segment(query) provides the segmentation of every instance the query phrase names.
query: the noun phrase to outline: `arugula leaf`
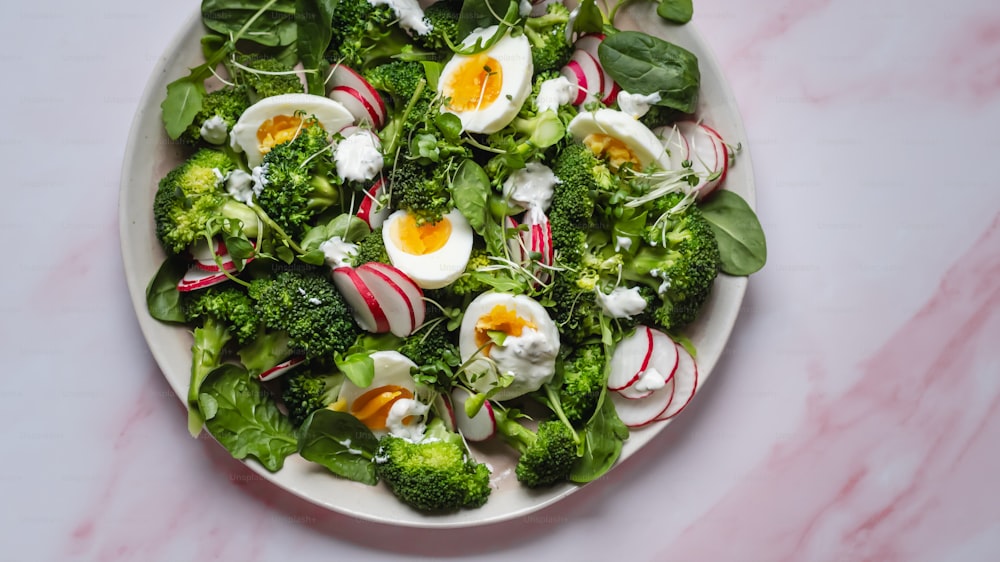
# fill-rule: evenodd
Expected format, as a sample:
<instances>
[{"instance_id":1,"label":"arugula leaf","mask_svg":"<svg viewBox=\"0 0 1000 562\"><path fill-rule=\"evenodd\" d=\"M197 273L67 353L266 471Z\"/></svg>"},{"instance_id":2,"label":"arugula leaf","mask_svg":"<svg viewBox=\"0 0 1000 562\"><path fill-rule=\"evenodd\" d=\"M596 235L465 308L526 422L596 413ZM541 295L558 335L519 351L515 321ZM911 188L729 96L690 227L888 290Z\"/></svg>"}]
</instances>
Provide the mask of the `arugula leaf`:
<instances>
[{"instance_id":1,"label":"arugula leaf","mask_svg":"<svg viewBox=\"0 0 1000 562\"><path fill-rule=\"evenodd\" d=\"M378 479L373 459L378 446L378 440L365 425L352 415L327 409L321 409L311 413L300 429L298 453L305 459L322 465L335 474L351 480L371 485L376 484Z\"/></svg>"},{"instance_id":2,"label":"arugula leaf","mask_svg":"<svg viewBox=\"0 0 1000 562\"><path fill-rule=\"evenodd\" d=\"M583 454L578 460L571 471L569 477L571 481L579 483L591 482L604 475L614 464L620 456L624 440L628 439L629 433L628 427L620 420L611 401L606 399L606 395L602 395L600 404L595 414L581 432L583 437Z\"/></svg>"},{"instance_id":3,"label":"arugula leaf","mask_svg":"<svg viewBox=\"0 0 1000 562\"><path fill-rule=\"evenodd\" d=\"M151 316L155 319L166 322L183 323L186 319L181 303L180 296L177 285L187 271L186 261L176 256L169 256L162 264L146 289L146 298L147 308Z\"/></svg>"},{"instance_id":4,"label":"arugula leaf","mask_svg":"<svg viewBox=\"0 0 1000 562\"><path fill-rule=\"evenodd\" d=\"M206 93L203 82L205 78L197 75L193 69L191 75L168 84L166 96L161 104L161 108L166 132L170 138L176 140L193 121L198 112L202 109L203 99Z\"/></svg>"},{"instance_id":5,"label":"arugula leaf","mask_svg":"<svg viewBox=\"0 0 1000 562\"><path fill-rule=\"evenodd\" d=\"M679 110L685 113L693 113L697 107L700 84L700 72L696 56L681 47L645 33L634 31L622 31L608 37L599 45L598 52L601 65L622 89L632 93L645 94L659 93L661 100L656 104Z\"/></svg>"},{"instance_id":6,"label":"arugula leaf","mask_svg":"<svg viewBox=\"0 0 1000 562\"><path fill-rule=\"evenodd\" d=\"M306 77L309 93L317 95L324 95L325 91L323 71L326 63L323 56L332 39L332 29L331 25L338 0L295 0L295 21L297 29L296 47L299 58L306 69L317 71L308 73Z\"/></svg>"},{"instance_id":7,"label":"arugula leaf","mask_svg":"<svg viewBox=\"0 0 1000 562\"><path fill-rule=\"evenodd\" d=\"M693 7L692 0L660 0L657 10L658 15L665 20L678 24L684 24L690 21L693 16Z\"/></svg>"},{"instance_id":8,"label":"arugula leaf","mask_svg":"<svg viewBox=\"0 0 1000 562\"><path fill-rule=\"evenodd\" d=\"M281 469L286 457L296 452L298 445L292 424L279 410L274 399L258 380L241 367L226 363L212 371L202 383L198 400L208 430L230 453L234 458L241 459L252 456L271 472Z\"/></svg>"},{"instance_id":9,"label":"arugula leaf","mask_svg":"<svg viewBox=\"0 0 1000 562\"><path fill-rule=\"evenodd\" d=\"M749 275L761 269L765 265L767 254L765 237L760 223L756 215L745 200L736 193L726 190L719 190L705 203L699 205L703 215L713 229L719 246L720 254L720 269L727 274L739 276Z\"/></svg>"}]
</instances>

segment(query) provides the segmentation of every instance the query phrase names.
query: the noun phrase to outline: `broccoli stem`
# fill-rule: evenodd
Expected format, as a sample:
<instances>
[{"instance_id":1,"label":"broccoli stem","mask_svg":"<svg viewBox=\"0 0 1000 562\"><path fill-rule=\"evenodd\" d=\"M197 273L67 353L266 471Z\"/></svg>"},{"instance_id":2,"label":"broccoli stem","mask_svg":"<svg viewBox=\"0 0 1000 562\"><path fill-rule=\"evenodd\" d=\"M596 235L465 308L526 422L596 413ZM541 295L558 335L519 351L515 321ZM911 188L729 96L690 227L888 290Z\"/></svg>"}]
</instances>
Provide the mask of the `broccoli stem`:
<instances>
[{"instance_id":1,"label":"broccoli stem","mask_svg":"<svg viewBox=\"0 0 1000 562\"><path fill-rule=\"evenodd\" d=\"M188 428L191 435L196 438L200 433L205 420L200 410L198 398L201 386L208 374L221 364L221 352L226 343L231 339L231 335L224 324L209 317L205 319L203 325L193 331L194 341L192 347L192 363L191 376L188 395Z\"/></svg>"},{"instance_id":2,"label":"broccoli stem","mask_svg":"<svg viewBox=\"0 0 1000 562\"><path fill-rule=\"evenodd\" d=\"M422 77L417 84L414 92L397 121L401 124L406 123L416 104L420 98L427 84L426 79ZM394 160L398 149L404 127L399 125L395 130L389 142L385 148L384 154L385 154Z\"/></svg>"},{"instance_id":3,"label":"broccoli stem","mask_svg":"<svg viewBox=\"0 0 1000 562\"><path fill-rule=\"evenodd\" d=\"M506 411L498 411L495 412L495 418L497 430L504 439L508 443L523 454L530 446L534 444L537 438L537 434L528 429L516 420L509 417Z\"/></svg>"},{"instance_id":4,"label":"broccoli stem","mask_svg":"<svg viewBox=\"0 0 1000 562\"><path fill-rule=\"evenodd\" d=\"M251 207L264 225L274 231L274 232L281 242L298 254L302 255L306 253L283 229L268 216L260 206L255 205Z\"/></svg>"}]
</instances>

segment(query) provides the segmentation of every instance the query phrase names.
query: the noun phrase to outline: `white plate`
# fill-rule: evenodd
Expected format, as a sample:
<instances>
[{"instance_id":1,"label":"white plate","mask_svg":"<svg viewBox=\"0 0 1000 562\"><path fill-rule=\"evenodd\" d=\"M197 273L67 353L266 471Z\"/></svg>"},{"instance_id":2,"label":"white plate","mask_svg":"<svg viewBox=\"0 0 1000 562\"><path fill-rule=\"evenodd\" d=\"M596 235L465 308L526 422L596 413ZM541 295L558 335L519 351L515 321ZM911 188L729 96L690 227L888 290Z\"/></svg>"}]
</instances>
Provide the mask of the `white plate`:
<instances>
[{"instance_id":1,"label":"white plate","mask_svg":"<svg viewBox=\"0 0 1000 562\"><path fill-rule=\"evenodd\" d=\"M162 126L160 106L167 84L202 62L199 41L204 32L197 14L189 20L158 63L139 104L125 154L119 205L121 248L129 290L144 335L154 357L177 396L186 396L189 378L191 337L186 329L161 323L150 317L145 306L145 288L165 257L154 233L151 207L159 179L182 160L186 148L168 138ZM252 460L246 465L273 483L315 504L359 518L385 523L419 527L462 527L498 522L527 514L563 499L580 487L568 484L541 491L528 491L517 483L512 470L513 460L498 447L485 453L494 470L495 489L485 507L441 516L429 516L408 508L381 486L375 488L336 478L323 468L295 456L288 458L282 471L272 475ZM732 143L744 143L735 165L729 171L724 187L743 196L753 206L755 201L752 169L743 126L734 99L710 50L691 25L678 27L662 25L655 13L655 3L646 3L619 14L618 27L638 29L664 38L691 50L699 59L702 84L699 116ZM699 351L700 385L709 377L727 341L743 300L747 279L720 275L699 320L686 331ZM639 450L666 426L666 421L633 432L624 447L620 463ZM177 425L184 426L186 421L178 416Z\"/></svg>"}]
</instances>

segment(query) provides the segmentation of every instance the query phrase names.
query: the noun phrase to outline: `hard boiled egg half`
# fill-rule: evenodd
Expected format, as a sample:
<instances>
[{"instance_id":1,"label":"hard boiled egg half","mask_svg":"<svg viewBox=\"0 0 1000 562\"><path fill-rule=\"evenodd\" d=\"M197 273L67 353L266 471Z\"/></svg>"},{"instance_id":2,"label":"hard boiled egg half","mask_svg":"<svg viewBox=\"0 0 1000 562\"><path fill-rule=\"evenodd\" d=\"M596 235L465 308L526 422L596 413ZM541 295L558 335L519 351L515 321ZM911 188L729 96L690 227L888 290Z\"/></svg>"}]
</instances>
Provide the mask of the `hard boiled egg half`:
<instances>
[{"instance_id":1,"label":"hard boiled egg half","mask_svg":"<svg viewBox=\"0 0 1000 562\"><path fill-rule=\"evenodd\" d=\"M631 163L634 170L642 171L654 166L665 169L669 164L668 157L661 141L648 127L622 111L603 108L595 111L579 113L568 125L567 130L575 140L586 145L598 156L607 159L612 168L616 169L627 163Z\"/></svg>"},{"instance_id":2,"label":"hard boiled egg half","mask_svg":"<svg viewBox=\"0 0 1000 562\"><path fill-rule=\"evenodd\" d=\"M446 101L441 110L456 114L460 118L464 131L489 134L500 130L512 121L530 93L533 70L530 43L524 34L514 37L507 34L487 50L473 55L455 55L443 68L438 84L438 91ZM472 32L463 42L463 46L471 46L478 40L486 41L498 32L498 25Z\"/></svg>"},{"instance_id":3,"label":"hard boiled egg half","mask_svg":"<svg viewBox=\"0 0 1000 562\"><path fill-rule=\"evenodd\" d=\"M497 400L507 400L537 390L554 376L555 362L560 346L559 334L556 326L540 303L525 295L494 292L486 292L474 299L467 308L459 331L459 351L464 362L477 355L482 358L474 361L467 370L477 391L486 392L496 385L501 376L513 376L513 381L493 396Z\"/></svg>"},{"instance_id":4,"label":"hard boiled egg half","mask_svg":"<svg viewBox=\"0 0 1000 562\"><path fill-rule=\"evenodd\" d=\"M293 140L303 128L308 119L314 118L331 136L345 127L353 123L353 116L341 103L322 96L300 93L293 93L264 98L245 110L232 129L232 138L233 148L246 153L249 166L256 167L262 162L264 155L277 145Z\"/></svg>"},{"instance_id":5,"label":"hard boiled egg half","mask_svg":"<svg viewBox=\"0 0 1000 562\"><path fill-rule=\"evenodd\" d=\"M442 217L437 223L419 222L416 216L404 210L396 211L385 220L382 231L383 240L392 265L407 275L423 289L437 289L454 282L464 271L470 257L473 241L473 231L467 220L456 208Z\"/></svg>"},{"instance_id":6,"label":"hard boiled egg half","mask_svg":"<svg viewBox=\"0 0 1000 562\"><path fill-rule=\"evenodd\" d=\"M362 388L347 379L342 387L339 398L330 408L352 414L373 431L385 431L399 428L390 428L388 422L394 406L401 401L410 401L406 405L414 402L418 387L410 374L411 368L416 366L411 360L396 351L380 351L370 354L374 364L374 377L370 386ZM423 421L416 416L408 420L404 416L401 421L402 425L416 426Z\"/></svg>"}]
</instances>

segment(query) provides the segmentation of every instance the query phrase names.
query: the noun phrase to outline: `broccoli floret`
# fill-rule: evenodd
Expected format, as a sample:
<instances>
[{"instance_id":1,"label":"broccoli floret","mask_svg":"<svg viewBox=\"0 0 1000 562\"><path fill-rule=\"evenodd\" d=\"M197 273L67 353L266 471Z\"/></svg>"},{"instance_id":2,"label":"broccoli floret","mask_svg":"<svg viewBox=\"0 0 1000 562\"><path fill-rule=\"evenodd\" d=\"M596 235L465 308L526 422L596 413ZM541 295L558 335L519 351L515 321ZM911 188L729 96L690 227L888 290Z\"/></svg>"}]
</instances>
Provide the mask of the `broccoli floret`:
<instances>
[{"instance_id":1,"label":"broccoli floret","mask_svg":"<svg viewBox=\"0 0 1000 562\"><path fill-rule=\"evenodd\" d=\"M354 343L360 333L348 305L321 268L304 270L284 271L272 277L253 280L249 290L250 297L254 300L254 308L268 330L287 332L289 349L310 359L331 357L335 353L342 353Z\"/></svg>"},{"instance_id":2,"label":"broccoli floret","mask_svg":"<svg viewBox=\"0 0 1000 562\"><path fill-rule=\"evenodd\" d=\"M354 266L359 266L365 263L371 262L390 263L383 238L382 227L373 230L357 243L357 252L352 260Z\"/></svg>"},{"instance_id":3,"label":"broccoli floret","mask_svg":"<svg viewBox=\"0 0 1000 562\"><path fill-rule=\"evenodd\" d=\"M157 237L166 251L172 254L181 253L206 234L206 228L212 219L230 218L242 221L244 234L253 237L257 235L257 217L253 210L229 197L221 187L223 177L237 167L232 159L222 152L211 149L201 149L179 166L172 170L160 181L157 193L154 198L153 209ZM220 225L216 225L208 234L216 234Z\"/></svg>"},{"instance_id":4,"label":"broccoli floret","mask_svg":"<svg viewBox=\"0 0 1000 562\"><path fill-rule=\"evenodd\" d=\"M452 201L448 186L447 176L450 166L444 164L430 168L409 159L406 153L397 158L396 163L389 176L389 186L393 208L405 210L416 216L418 221L434 223L440 220L442 216L452 209Z\"/></svg>"},{"instance_id":5,"label":"broccoli floret","mask_svg":"<svg viewBox=\"0 0 1000 562\"><path fill-rule=\"evenodd\" d=\"M511 417L510 412L495 411L497 423L497 430L504 439L521 453L515 469L515 474L519 482L530 488L548 486L566 480L578 457L578 445L569 426L558 420L541 421L535 433Z\"/></svg>"},{"instance_id":6,"label":"broccoli floret","mask_svg":"<svg viewBox=\"0 0 1000 562\"><path fill-rule=\"evenodd\" d=\"M573 48L567 38L566 30L570 17L570 10L560 2L553 2L548 4L545 15L537 17L528 17L524 23L524 33L531 44L532 60L535 73L558 70L569 61L572 54Z\"/></svg>"},{"instance_id":7,"label":"broccoli floret","mask_svg":"<svg viewBox=\"0 0 1000 562\"><path fill-rule=\"evenodd\" d=\"M258 204L285 233L295 239L301 238L313 217L340 201L339 189L330 181L339 181L334 172L335 167L327 131L316 121L308 118L297 137L290 141L275 146L265 155L262 163L264 186L257 199Z\"/></svg>"},{"instance_id":8,"label":"broccoli floret","mask_svg":"<svg viewBox=\"0 0 1000 562\"><path fill-rule=\"evenodd\" d=\"M718 272L719 248L711 227L694 203L679 212L670 212L684 199L681 193L673 193L654 202L651 224L644 236L646 243L625 266L623 273L625 279L641 283L655 291L659 305L648 311L656 324L666 330L675 330L693 321L701 307L708 298Z\"/></svg>"},{"instance_id":9,"label":"broccoli floret","mask_svg":"<svg viewBox=\"0 0 1000 562\"><path fill-rule=\"evenodd\" d=\"M261 322L247 293L239 287L229 286L224 288L213 287L186 296L183 304L186 321L197 326L193 332L192 359L191 375L188 395L189 411L189 429L193 435L198 435L204 422L198 406L200 386L209 373L221 364L222 352L228 342L235 337L241 343L248 341L254 337Z\"/></svg>"},{"instance_id":10,"label":"broccoli floret","mask_svg":"<svg viewBox=\"0 0 1000 562\"><path fill-rule=\"evenodd\" d=\"M458 279L448 286L448 290L452 293L459 296L475 296L492 288L482 280L482 276L492 274L488 272L477 271L493 264L489 257L489 252L482 248L473 248L464 272Z\"/></svg>"},{"instance_id":11,"label":"broccoli floret","mask_svg":"<svg viewBox=\"0 0 1000 562\"><path fill-rule=\"evenodd\" d=\"M250 104L246 89L240 85L216 90L205 95L202 102L202 108L196 115L192 123L181 136L181 141L190 144L196 144L202 140L201 129L204 123L214 117L218 117L225 122L227 130L230 130Z\"/></svg>"},{"instance_id":12,"label":"broccoli floret","mask_svg":"<svg viewBox=\"0 0 1000 562\"><path fill-rule=\"evenodd\" d=\"M283 402L288 410L289 418L296 426L300 426L313 411L325 408L337 400L345 379L343 373L333 373L307 366L300 367L286 376L286 383L281 397Z\"/></svg>"},{"instance_id":13,"label":"broccoli floret","mask_svg":"<svg viewBox=\"0 0 1000 562\"><path fill-rule=\"evenodd\" d=\"M593 414L605 383L605 371L606 357L603 344L590 343L576 347L561 365L562 373L562 384L559 390L559 401L568 421L574 425L585 423Z\"/></svg>"},{"instance_id":14,"label":"broccoli floret","mask_svg":"<svg viewBox=\"0 0 1000 562\"><path fill-rule=\"evenodd\" d=\"M365 0L341 0L337 5L332 24L332 35L331 48L326 57L330 62L343 64L357 71L362 72L373 66L389 61L392 57L408 50L411 40L408 34L396 24L398 18L392 8L387 4L374 5Z\"/></svg>"},{"instance_id":15,"label":"broccoli floret","mask_svg":"<svg viewBox=\"0 0 1000 562\"><path fill-rule=\"evenodd\" d=\"M375 458L377 473L401 501L419 510L435 512L453 511L463 508L478 508L486 502L491 492L489 468L471 457L460 435L449 431L439 418L429 422L423 441L415 442L389 434L381 439Z\"/></svg>"},{"instance_id":16,"label":"broccoli floret","mask_svg":"<svg viewBox=\"0 0 1000 562\"><path fill-rule=\"evenodd\" d=\"M459 27L459 17L463 4L462 0L440 0L427 7L424 11L424 19L431 26L431 30L423 35L416 35L413 39L422 47L436 51L449 51L449 40L454 46L459 43L458 31Z\"/></svg>"},{"instance_id":17,"label":"broccoli floret","mask_svg":"<svg viewBox=\"0 0 1000 562\"><path fill-rule=\"evenodd\" d=\"M273 58L247 55L237 57L237 61L244 66L253 70L239 69L237 73L237 80L248 87L252 101L258 101L263 98L292 93L304 93L304 88L298 76L293 72L293 68Z\"/></svg>"},{"instance_id":18,"label":"broccoli floret","mask_svg":"<svg viewBox=\"0 0 1000 562\"><path fill-rule=\"evenodd\" d=\"M414 61L397 60L376 66L364 72L364 76L371 86L382 93L388 109L387 123L379 133L385 147L385 153L394 158L396 143L409 137L410 132L421 126L430 113L436 95L434 89L428 87L425 72L422 64Z\"/></svg>"}]
</instances>

